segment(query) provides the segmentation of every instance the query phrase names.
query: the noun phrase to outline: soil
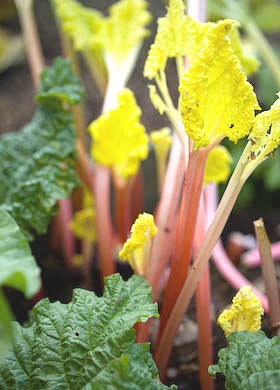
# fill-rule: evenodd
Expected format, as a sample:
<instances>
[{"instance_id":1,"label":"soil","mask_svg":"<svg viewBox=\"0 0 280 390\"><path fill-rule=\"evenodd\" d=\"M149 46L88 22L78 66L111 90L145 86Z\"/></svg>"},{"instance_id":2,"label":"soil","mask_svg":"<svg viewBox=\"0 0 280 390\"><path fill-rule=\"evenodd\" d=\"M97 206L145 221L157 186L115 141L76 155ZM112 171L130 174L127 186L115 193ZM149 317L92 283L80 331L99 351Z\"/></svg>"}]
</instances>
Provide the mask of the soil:
<instances>
[{"instance_id":1,"label":"soil","mask_svg":"<svg viewBox=\"0 0 280 390\"><path fill-rule=\"evenodd\" d=\"M9 69L0 75L1 88L0 93L0 134L19 129L29 121L36 109L36 105L33 100L34 92L27 62ZM36 238L32 246L33 253L42 269L42 277L45 294L52 301L70 302L73 288L80 286L83 280L79 271L74 274L66 273L62 258L58 253L53 253L49 245L48 235ZM148 96L147 81L143 77L142 73L148 47L152 41L156 26L155 19L164 14L164 3L158 0L154 0L149 3L154 19L151 29L151 35L146 40L141 51L137 65L128 85L134 91L137 100L143 111L142 122L149 131L160 128L168 124L166 118L161 116L153 109ZM195 329L192 329L194 341L182 340L178 346L174 347L167 379L167 384L176 383L180 390L199 389L197 351L195 336ZM250 209L235 210L229 220L223 234L224 242L230 232L237 231L253 234L253 227L252 222L260 216L264 217L267 229L272 241L279 239L280 209L270 210L266 207L254 208L258 203L257 198ZM43 49L47 64L51 63L52 59L61 53L59 37L49 3L45 0L36 0L36 17ZM219 349L225 346L225 339L223 334L216 324L217 314L229 304L235 292L222 278L211 263L211 274L213 309L213 323L215 360ZM86 105L88 122L99 116L102 100L82 61L83 79L87 93ZM146 194L145 205L145 211L153 211L156 204L156 183L154 158L151 153L149 158L143 164ZM28 319L28 311L33 303L25 300L20 293L7 289L8 294L16 319L22 323ZM95 293L101 295L101 287L97 262L93 261L92 273ZM177 81L172 63L170 62L168 72L170 76L168 81L173 96L176 97ZM105 11L112 4L112 0L95 0L94 5L97 9ZM21 30L16 18L7 23L7 27L16 32ZM118 270L126 279L132 274L127 266L119 265ZM245 274L249 279L254 280L260 276L260 270L256 269ZM195 322L195 310L192 305L187 317ZM224 389L224 383L221 377L216 382L216 389ZM274 198L279 199L279 194L273 193ZM267 318L264 322L265 328L268 322ZM82 2L91 5L92 1Z\"/></svg>"}]
</instances>

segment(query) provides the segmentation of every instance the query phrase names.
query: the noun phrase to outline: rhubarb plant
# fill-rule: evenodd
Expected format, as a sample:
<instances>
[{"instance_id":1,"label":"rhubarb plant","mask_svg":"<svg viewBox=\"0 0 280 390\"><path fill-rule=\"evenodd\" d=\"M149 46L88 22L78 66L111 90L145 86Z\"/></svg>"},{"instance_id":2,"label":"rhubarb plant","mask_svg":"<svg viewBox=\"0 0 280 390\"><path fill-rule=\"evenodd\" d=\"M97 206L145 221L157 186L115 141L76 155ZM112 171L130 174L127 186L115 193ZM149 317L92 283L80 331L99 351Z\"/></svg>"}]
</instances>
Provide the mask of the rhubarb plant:
<instances>
[{"instance_id":1,"label":"rhubarb plant","mask_svg":"<svg viewBox=\"0 0 280 390\"><path fill-rule=\"evenodd\" d=\"M61 389L97 390L106 389L118 390L131 389L136 390L140 389L163 390L169 388L160 383L155 365L149 352L149 343L135 344L135 331L132 327L135 323L147 321L151 317L157 317L157 305L152 303L152 294L151 289L147 282L140 276L134 276L125 283L118 273L105 279L105 287L103 297L98 297L92 292L80 289L74 290L72 302L64 304L58 302L50 303L48 299L43 299L33 308L28 325L23 327L17 323L13 323L14 335L14 341L6 358L0 364L0 389ZM175 390L177 386L173 386L169 389Z\"/></svg>"},{"instance_id":2,"label":"rhubarb plant","mask_svg":"<svg viewBox=\"0 0 280 390\"><path fill-rule=\"evenodd\" d=\"M260 301L251 291L250 286L244 286L233 299L233 303L231 309L225 309L218 318L218 322L227 336L227 347L220 350L218 356L219 360L217 364L209 367L209 374L215 378L216 374L220 373L224 375L226 379L226 390L232 390L247 389L249 390L258 388L266 390L275 390L279 388L280 374L279 364L280 356L280 335L276 336L271 339L267 338L264 332L260 331L261 323L261 316L263 312Z\"/></svg>"}]
</instances>

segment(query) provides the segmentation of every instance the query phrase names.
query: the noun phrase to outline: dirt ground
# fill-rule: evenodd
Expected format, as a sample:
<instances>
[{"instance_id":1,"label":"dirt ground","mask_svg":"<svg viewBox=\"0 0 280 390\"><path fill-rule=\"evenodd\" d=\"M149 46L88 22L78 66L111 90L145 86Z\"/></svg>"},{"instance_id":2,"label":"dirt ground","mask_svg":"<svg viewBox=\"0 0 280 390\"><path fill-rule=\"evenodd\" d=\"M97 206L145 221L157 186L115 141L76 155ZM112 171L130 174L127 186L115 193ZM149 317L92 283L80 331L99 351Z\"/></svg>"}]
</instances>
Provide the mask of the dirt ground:
<instances>
[{"instance_id":1,"label":"dirt ground","mask_svg":"<svg viewBox=\"0 0 280 390\"><path fill-rule=\"evenodd\" d=\"M9 69L0 75L0 134L19 129L29 121L37 106L33 100L34 92L27 63L25 62L20 65ZM78 271L75 275L66 274L62 259L50 251L48 244L47 236L37 238L33 246L33 252L42 269L42 276L46 294L52 301L58 299L65 303L70 300L73 287L79 286L81 279ZM197 353L195 333L195 325L191 322L191 327L183 328L189 337L183 336L174 349L168 373L168 384L177 383L180 390L199 389ZM154 19L151 29L151 35L146 40L141 51L137 65L128 85L134 91L137 100L143 111L142 122L149 131L160 128L168 123L165 117L161 117L153 108L148 97L147 81L143 77L142 73L148 47L152 41L156 26L155 19L164 14L164 3L158 0L151 0L150 6ZM280 210L269 211L266 209L256 209L252 208L244 210L235 210L229 220L223 235L224 241L231 231L237 230L247 234L253 232L252 221L263 215L268 231L272 240L280 239L279 227L280 219ZM47 64L50 64L53 58L61 54L59 38L54 19L47 0L36 0L36 17L39 28L39 32ZM211 263L213 314L214 346L216 360L217 349L225 345L225 338L215 322L219 312L230 303L234 291L222 278ZM84 65L82 64L84 82L86 87L87 95L86 105L88 123L100 114L102 100ZM156 203L156 180L153 154L144 163L144 168L146 195L146 206L145 211L153 211ZM27 311L31 305L18 293L9 291L12 305L17 319L22 322L27 319ZM170 63L168 71L170 75L169 84L173 96L176 97L177 81L173 65ZM113 1L105 0L88 1L83 4L93 4L98 10L106 10ZM96 291L100 292L100 285L98 281L98 271L95 265L92 270L94 277ZM18 20L13 20L6 25L14 31L20 31ZM261 270L257 269L246 274L252 280L258 279ZM128 277L130 270L123 266L118 269L122 274ZM193 306L187 316L195 322L195 311ZM224 389L223 381L220 377L217 382L217 389ZM267 325L267 320L263 323Z\"/></svg>"}]
</instances>

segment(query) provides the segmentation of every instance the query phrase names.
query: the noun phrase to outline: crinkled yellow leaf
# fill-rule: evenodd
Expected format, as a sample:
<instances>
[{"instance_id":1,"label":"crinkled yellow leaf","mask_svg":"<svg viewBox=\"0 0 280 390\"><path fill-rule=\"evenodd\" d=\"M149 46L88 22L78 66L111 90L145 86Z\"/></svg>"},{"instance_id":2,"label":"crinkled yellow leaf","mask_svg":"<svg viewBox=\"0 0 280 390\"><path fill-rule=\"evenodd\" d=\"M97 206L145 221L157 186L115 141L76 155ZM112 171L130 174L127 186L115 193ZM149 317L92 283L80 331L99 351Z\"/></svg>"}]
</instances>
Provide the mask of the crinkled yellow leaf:
<instances>
[{"instance_id":1,"label":"crinkled yellow leaf","mask_svg":"<svg viewBox=\"0 0 280 390\"><path fill-rule=\"evenodd\" d=\"M211 182L215 182L217 184L226 181L230 173L230 164L232 163L232 159L227 149L223 146L218 146L211 150L207 158L204 177L204 183L205 185Z\"/></svg>"},{"instance_id":2,"label":"crinkled yellow leaf","mask_svg":"<svg viewBox=\"0 0 280 390\"><path fill-rule=\"evenodd\" d=\"M159 130L153 131L150 133L150 137L155 150L155 152L159 157L160 158L165 158L168 152L172 142L172 138L170 129L167 127L165 127Z\"/></svg>"},{"instance_id":3,"label":"crinkled yellow leaf","mask_svg":"<svg viewBox=\"0 0 280 390\"><path fill-rule=\"evenodd\" d=\"M228 34L236 25L234 21L230 20L224 20L213 26L206 34L207 42L182 79L179 87L180 93L180 110L185 129L190 138L193 139L195 148L203 147L220 137L228 137L231 141L236 142L241 138L248 134L253 124L255 116L254 110L259 109L258 102L252 87L241 68L241 64L234 52Z\"/></svg>"},{"instance_id":4,"label":"crinkled yellow leaf","mask_svg":"<svg viewBox=\"0 0 280 390\"><path fill-rule=\"evenodd\" d=\"M109 16L103 25L102 38L102 44L105 50L111 53L117 61L121 61L134 49L140 44L142 40L148 33L147 26L151 20L151 15L147 10L147 2L144 0L120 0L109 8Z\"/></svg>"},{"instance_id":5,"label":"crinkled yellow leaf","mask_svg":"<svg viewBox=\"0 0 280 390\"><path fill-rule=\"evenodd\" d=\"M187 55L189 61L192 61L201 49L203 44L203 40L207 31L214 23L208 23L202 24L195 21L190 17L186 16L184 1L182 0L170 0L166 16L158 19L158 28L154 43L151 45L145 65L144 72L144 76L150 79L154 79L158 72L165 69L167 58L172 57L183 56Z\"/></svg>"},{"instance_id":6,"label":"crinkled yellow leaf","mask_svg":"<svg viewBox=\"0 0 280 390\"><path fill-rule=\"evenodd\" d=\"M137 104L132 91L128 89L124 89L118 96L118 103L117 107L102 115L89 126L89 130L92 136L93 140L91 151L94 160L99 163L112 168L120 177L127 178L136 174L138 170L140 162L146 158L148 154L148 137L146 134L144 126L140 123L141 110Z\"/></svg>"},{"instance_id":7,"label":"crinkled yellow leaf","mask_svg":"<svg viewBox=\"0 0 280 390\"><path fill-rule=\"evenodd\" d=\"M280 100L279 97L273 105L272 105L270 109L259 114L256 117L254 125L249 137L252 141L252 145L251 149L254 154L254 158L261 160L266 159L280 144ZM280 96L280 93L277 94Z\"/></svg>"},{"instance_id":8,"label":"crinkled yellow leaf","mask_svg":"<svg viewBox=\"0 0 280 390\"><path fill-rule=\"evenodd\" d=\"M146 213L142 213L144 214L140 214L132 226L131 231L131 236L124 244L122 249L119 253L120 260L124 261L128 261L135 272L142 274L145 268L147 259L149 252L151 244L151 240L157 233L157 228L154 223L153 215Z\"/></svg>"},{"instance_id":9,"label":"crinkled yellow leaf","mask_svg":"<svg viewBox=\"0 0 280 390\"><path fill-rule=\"evenodd\" d=\"M238 28L233 28L229 33L229 37L231 41L233 49L235 53L239 59L240 60L243 71L248 75L255 73L258 69L260 65L260 62L250 53L248 49L246 51L246 45L243 44L239 33Z\"/></svg>"},{"instance_id":10,"label":"crinkled yellow leaf","mask_svg":"<svg viewBox=\"0 0 280 390\"><path fill-rule=\"evenodd\" d=\"M91 8L85 7L76 0L52 0L53 2L55 11L61 22L63 30L72 38L75 49L78 50L92 51L101 45L100 38L101 27L103 26L104 19L101 13Z\"/></svg>"},{"instance_id":11,"label":"crinkled yellow leaf","mask_svg":"<svg viewBox=\"0 0 280 390\"><path fill-rule=\"evenodd\" d=\"M243 286L233 299L231 309L227 309L222 312L218 319L218 323L224 331L226 335L238 331L244 331L255 332L261 329L261 317L264 312L260 300L253 294L251 290L251 286Z\"/></svg>"}]
</instances>

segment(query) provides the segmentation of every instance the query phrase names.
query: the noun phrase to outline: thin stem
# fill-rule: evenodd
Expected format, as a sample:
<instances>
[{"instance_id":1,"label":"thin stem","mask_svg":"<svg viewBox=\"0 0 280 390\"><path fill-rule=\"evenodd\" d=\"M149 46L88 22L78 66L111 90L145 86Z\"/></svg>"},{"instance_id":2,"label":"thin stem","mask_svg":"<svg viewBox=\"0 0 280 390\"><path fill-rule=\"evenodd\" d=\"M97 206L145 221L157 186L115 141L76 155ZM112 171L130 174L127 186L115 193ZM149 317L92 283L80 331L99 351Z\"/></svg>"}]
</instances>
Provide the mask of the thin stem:
<instances>
[{"instance_id":1,"label":"thin stem","mask_svg":"<svg viewBox=\"0 0 280 390\"><path fill-rule=\"evenodd\" d=\"M211 295L210 274L209 265L208 263L197 286L195 295L196 305L196 311L198 327L198 346L199 368L200 382L202 390L213 390L214 386L214 382L208 373L208 367L213 363L212 356L213 352L212 347L213 340L212 339L211 310ZM196 231L194 239L194 248L193 252L195 258L197 256L204 240L206 227L205 221L206 213L203 193L200 200L199 214Z\"/></svg>"},{"instance_id":2,"label":"thin stem","mask_svg":"<svg viewBox=\"0 0 280 390\"><path fill-rule=\"evenodd\" d=\"M115 174L113 178L115 197L115 223L118 237L121 244L124 244L128 236L130 227L131 213L131 186L132 182L129 180L123 180L116 175Z\"/></svg>"},{"instance_id":3,"label":"thin stem","mask_svg":"<svg viewBox=\"0 0 280 390\"><path fill-rule=\"evenodd\" d=\"M18 12L23 33L23 36L25 45L25 49L27 53L27 57L33 81L35 88L38 89L40 82L40 74L44 68L45 64L40 43L38 36L38 32L34 18L33 11L33 0L15 0L15 2Z\"/></svg>"},{"instance_id":4,"label":"thin stem","mask_svg":"<svg viewBox=\"0 0 280 390\"><path fill-rule=\"evenodd\" d=\"M160 293L160 283L164 275L170 258L174 240L174 230L179 199L181 195L181 190L183 182L186 163L184 154L178 136L174 133L170 155L166 172L165 179L160 201L158 207L155 217L155 222L158 229L158 234L154 237L150 257L150 268L147 274L147 279L152 287L154 301L157 301ZM151 319L145 323L137 325L137 342L146 342L151 322Z\"/></svg>"},{"instance_id":5,"label":"thin stem","mask_svg":"<svg viewBox=\"0 0 280 390\"><path fill-rule=\"evenodd\" d=\"M144 201L143 197L144 189L144 184L143 173L141 167L140 167L138 172L132 184L131 195L133 201L132 204L131 216L130 225L132 225L137 218L140 213L144 210Z\"/></svg>"},{"instance_id":6,"label":"thin stem","mask_svg":"<svg viewBox=\"0 0 280 390\"><path fill-rule=\"evenodd\" d=\"M104 64L101 63L94 54L95 53L88 52L84 52L83 54L93 79L94 80L99 91L102 97L103 96L104 96L106 92L107 85L108 79L107 81L107 76ZM103 72L102 68L103 66L104 70Z\"/></svg>"},{"instance_id":7,"label":"thin stem","mask_svg":"<svg viewBox=\"0 0 280 390\"><path fill-rule=\"evenodd\" d=\"M115 265L113 255L113 234L111 222L110 205L110 173L108 168L104 166L97 164L95 174L95 186L96 218L96 224L98 240L97 249L98 247L98 257L99 257L102 280L103 281L104 277L114 273L115 271Z\"/></svg>"},{"instance_id":8,"label":"thin stem","mask_svg":"<svg viewBox=\"0 0 280 390\"><path fill-rule=\"evenodd\" d=\"M262 271L269 303L269 307L270 311L269 314L271 326L275 335L280 334L280 305L278 289L276 275L273 258L271 252L270 242L266 232L262 217L258 220L254 221L254 227L261 259Z\"/></svg>"},{"instance_id":9,"label":"thin stem","mask_svg":"<svg viewBox=\"0 0 280 390\"><path fill-rule=\"evenodd\" d=\"M177 56L176 59L176 65L178 78L179 84L182 79L184 74L184 58L181 56Z\"/></svg>"},{"instance_id":10,"label":"thin stem","mask_svg":"<svg viewBox=\"0 0 280 390\"><path fill-rule=\"evenodd\" d=\"M277 56L268 41L263 33L250 16L242 18L242 25L244 29L252 40L252 41L256 43L256 47L270 69L273 75L279 89L280 89L280 63Z\"/></svg>"},{"instance_id":11,"label":"thin stem","mask_svg":"<svg viewBox=\"0 0 280 390\"><path fill-rule=\"evenodd\" d=\"M196 226L200 197L202 189L205 165L208 153L203 148L199 150L191 152L184 180L183 191L176 232L176 237L174 253L171 265L171 269L163 300L163 304L161 314L160 328L158 334L159 341L167 321L183 286L187 276L193 247L192 248Z\"/></svg>"},{"instance_id":12,"label":"thin stem","mask_svg":"<svg viewBox=\"0 0 280 390\"><path fill-rule=\"evenodd\" d=\"M164 182L165 177L166 167L167 154L163 156L156 153L156 157L157 175L157 179L158 193L159 197L161 193L163 188Z\"/></svg>"}]
</instances>

